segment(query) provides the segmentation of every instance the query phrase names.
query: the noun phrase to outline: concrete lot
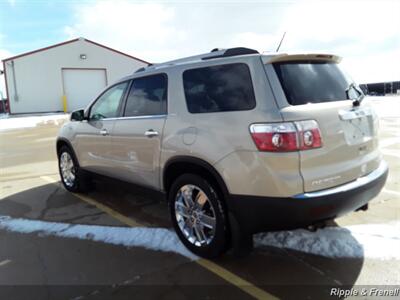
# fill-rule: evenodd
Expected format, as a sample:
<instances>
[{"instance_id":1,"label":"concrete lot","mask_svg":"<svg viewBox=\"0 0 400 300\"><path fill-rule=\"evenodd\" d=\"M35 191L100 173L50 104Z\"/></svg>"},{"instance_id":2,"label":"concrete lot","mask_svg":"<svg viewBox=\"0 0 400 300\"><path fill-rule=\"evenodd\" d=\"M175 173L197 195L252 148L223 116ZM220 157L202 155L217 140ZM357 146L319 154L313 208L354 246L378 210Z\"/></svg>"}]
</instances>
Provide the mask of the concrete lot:
<instances>
[{"instance_id":1,"label":"concrete lot","mask_svg":"<svg viewBox=\"0 0 400 300\"><path fill-rule=\"evenodd\" d=\"M90 238L68 238L36 232L25 233L20 231L0 229L0 299L26 298L33 299L111 299L140 299L146 296L155 299L253 299L324 299L329 298L330 288L369 285L400 285L400 261L394 258L364 257L343 257L333 258L277 247L257 246L250 256L239 259L230 254L212 262L201 259L193 259L177 253L147 249L143 247L131 247L96 241ZM60 124L51 123L33 127L0 131L0 216L9 216L11 220L39 220L51 224L58 222L85 225L99 225L103 228L117 228L121 227L170 228L166 204L154 193L120 182L108 179L97 180L95 190L86 195L67 193L59 182L55 150L55 138ZM380 135L382 152L390 167L390 176L383 192L371 202L368 212L356 212L335 221L340 227L361 224L393 224L399 231L400 208L400 116L382 113ZM397 102L383 101L375 104L382 112L393 111L393 104L400 108L400 97Z\"/></svg>"}]
</instances>

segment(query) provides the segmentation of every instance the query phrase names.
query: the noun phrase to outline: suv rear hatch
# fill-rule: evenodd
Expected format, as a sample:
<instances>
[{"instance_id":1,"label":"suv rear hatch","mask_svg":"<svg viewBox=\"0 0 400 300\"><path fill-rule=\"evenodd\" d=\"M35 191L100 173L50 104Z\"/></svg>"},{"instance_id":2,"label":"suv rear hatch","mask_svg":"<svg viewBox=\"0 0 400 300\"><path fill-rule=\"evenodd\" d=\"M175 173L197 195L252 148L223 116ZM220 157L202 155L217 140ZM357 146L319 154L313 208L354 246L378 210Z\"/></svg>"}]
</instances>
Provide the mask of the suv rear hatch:
<instances>
[{"instance_id":1,"label":"suv rear hatch","mask_svg":"<svg viewBox=\"0 0 400 300\"><path fill-rule=\"evenodd\" d=\"M323 142L320 148L299 151L300 171L303 178L305 192L318 191L350 182L371 172L377 168L381 160L381 156L378 149L377 131L378 127L378 119L366 98L360 104L354 99L363 97L361 90L338 68L339 57L330 55L286 55L272 58L268 62L273 68L268 69L266 64L267 75L276 76L275 81L280 83L273 88L282 88L281 95L286 99L277 99L283 119L288 122L307 120L315 120L318 124ZM273 75L267 72L273 70ZM275 95L280 94L275 91Z\"/></svg>"}]
</instances>

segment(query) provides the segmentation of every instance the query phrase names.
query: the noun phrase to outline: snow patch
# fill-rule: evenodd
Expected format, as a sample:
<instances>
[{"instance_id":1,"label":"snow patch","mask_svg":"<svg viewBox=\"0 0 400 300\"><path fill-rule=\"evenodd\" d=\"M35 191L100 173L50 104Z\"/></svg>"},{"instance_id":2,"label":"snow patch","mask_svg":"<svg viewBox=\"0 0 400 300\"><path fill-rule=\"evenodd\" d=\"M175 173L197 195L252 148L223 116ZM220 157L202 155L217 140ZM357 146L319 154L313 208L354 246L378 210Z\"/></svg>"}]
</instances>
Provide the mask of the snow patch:
<instances>
[{"instance_id":1,"label":"snow patch","mask_svg":"<svg viewBox=\"0 0 400 300\"><path fill-rule=\"evenodd\" d=\"M296 230L265 233L254 235L255 247L269 246L291 249L307 253L333 258L344 257L354 258L393 259L400 260L400 222L388 224L366 224L343 227L329 227L313 232L301 229ZM54 236L66 238L74 238L130 247L142 247L152 250L177 253L193 260L199 258L187 250L173 231L163 228L155 228L135 227L137 228L73 224L42 221L0 216L0 229L21 233L37 233L42 236Z\"/></svg>"},{"instance_id":2,"label":"snow patch","mask_svg":"<svg viewBox=\"0 0 400 300\"><path fill-rule=\"evenodd\" d=\"M12 129L31 128L40 125L52 124L57 126L63 124L69 118L69 114L48 114L50 115L30 116L15 116L3 115L0 119L0 131L8 130Z\"/></svg>"},{"instance_id":3,"label":"snow patch","mask_svg":"<svg viewBox=\"0 0 400 300\"><path fill-rule=\"evenodd\" d=\"M173 231L162 228L142 228L117 227L93 225L86 225L62 223L23 219L17 218L11 218L7 216L0 216L0 229L4 229L9 231L21 233L37 233L46 236L55 236L67 238L76 238L84 240L92 240L98 242L102 242L115 245L122 245L128 247L145 247L143 248L159 251L174 252L193 260L198 258L188 250L184 246Z\"/></svg>"},{"instance_id":4,"label":"snow patch","mask_svg":"<svg viewBox=\"0 0 400 300\"><path fill-rule=\"evenodd\" d=\"M280 248L285 248L318 255L335 258L340 257L351 257L360 258L365 257L377 259L396 259L400 260L400 223L393 224L368 224L356 225L345 227L328 227L313 233L303 229L256 234L254 238L256 246L272 246Z\"/></svg>"}]
</instances>

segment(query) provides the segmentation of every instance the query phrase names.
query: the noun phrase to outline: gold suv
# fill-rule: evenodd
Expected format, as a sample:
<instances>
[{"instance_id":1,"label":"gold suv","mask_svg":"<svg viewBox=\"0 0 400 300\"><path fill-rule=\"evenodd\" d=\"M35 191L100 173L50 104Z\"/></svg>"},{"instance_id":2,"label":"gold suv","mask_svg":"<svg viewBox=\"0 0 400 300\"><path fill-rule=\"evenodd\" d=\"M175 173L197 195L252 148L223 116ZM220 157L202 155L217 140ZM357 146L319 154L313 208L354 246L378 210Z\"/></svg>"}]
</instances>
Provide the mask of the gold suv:
<instances>
[{"instance_id":1,"label":"gold suv","mask_svg":"<svg viewBox=\"0 0 400 300\"><path fill-rule=\"evenodd\" d=\"M320 223L367 206L368 202L380 192L387 178L388 169L378 149L378 118L358 86L343 74L338 65L340 58L334 55L319 54L293 55L279 54L263 55L249 48L233 48L223 50L215 49L209 53L145 67L108 87L86 108L72 113L70 122L61 129L57 142L60 174L65 188L73 193L84 190L90 174L97 173L151 188L164 193L169 204L172 223L181 241L195 254L205 257L216 257L233 245L251 241L251 234L261 231L297 228Z\"/></svg>"}]
</instances>

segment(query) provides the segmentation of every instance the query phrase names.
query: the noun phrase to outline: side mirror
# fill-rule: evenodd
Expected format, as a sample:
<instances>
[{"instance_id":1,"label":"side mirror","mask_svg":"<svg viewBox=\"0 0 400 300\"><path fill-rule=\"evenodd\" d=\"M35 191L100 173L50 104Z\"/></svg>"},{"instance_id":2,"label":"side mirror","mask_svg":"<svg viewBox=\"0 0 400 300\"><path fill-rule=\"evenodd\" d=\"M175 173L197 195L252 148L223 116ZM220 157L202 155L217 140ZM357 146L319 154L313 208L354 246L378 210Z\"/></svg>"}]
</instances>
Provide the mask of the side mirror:
<instances>
[{"instance_id":1,"label":"side mirror","mask_svg":"<svg viewBox=\"0 0 400 300\"><path fill-rule=\"evenodd\" d=\"M85 118L84 114L84 110L82 109L78 110L72 112L70 120L73 121L83 121Z\"/></svg>"}]
</instances>

